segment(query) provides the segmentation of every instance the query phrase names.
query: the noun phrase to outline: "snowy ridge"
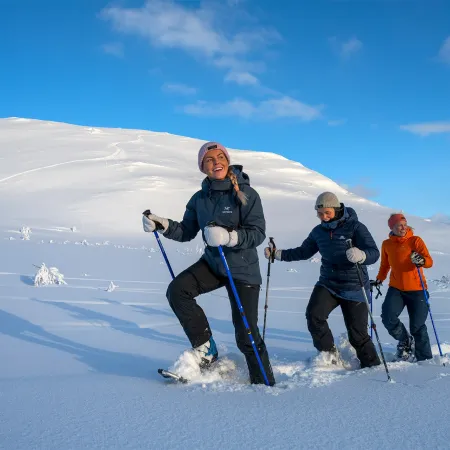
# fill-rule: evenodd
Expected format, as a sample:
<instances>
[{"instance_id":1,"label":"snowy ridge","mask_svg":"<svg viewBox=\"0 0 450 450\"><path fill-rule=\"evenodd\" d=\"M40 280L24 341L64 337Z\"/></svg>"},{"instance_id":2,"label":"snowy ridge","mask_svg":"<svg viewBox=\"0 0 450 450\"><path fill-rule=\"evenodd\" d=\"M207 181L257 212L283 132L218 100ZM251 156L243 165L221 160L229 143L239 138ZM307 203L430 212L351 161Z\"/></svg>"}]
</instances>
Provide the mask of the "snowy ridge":
<instances>
[{"instance_id":1,"label":"snowy ridge","mask_svg":"<svg viewBox=\"0 0 450 450\"><path fill-rule=\"evenodd\" d=\"M96 133L92 134L92 128L32 120L2 119L0 123L0 145L2 150L3 163L0 168L0 188L11 195L18 195L28 212L28 220L36 221L33 226L50 226L42 223L44 217L52 224L68 220L68 225L77 224L79 229L89 233L98 230L104 232L137 234L138 230L131 211L139 210L151 197L153 210L162 210L168 215L180 215L188 199L189 193L197 190L203 177L196 165L197 151L203 141L157 132L113 129L96 129ZM311 204L322 190L334 190L345 198L373 207L377 204L352 195L331 180L277 154L229 149L232 161L243 165L250 175L252 184L259 190L264 198L299 202L298 207L303 207L304 200ZM113 212L119 204L128 205L126 212L130 212L116 217L114 228L108 227L104 220L104 214ZM48 199L42 194L49 190L70 192L69 198L60 198L56 192ZM19 226L16 215L11 214L12 225ZM164 200L168 195L172 200L169 205ZM39 195L39 210L34 206ZM272 204L267 201L269 212ZM164 195L154 195L157 191ZM180 191L187 193L180 196Z\"/></svg>"},{"instance_id":2,"label":"snowy ridge","mask_svg":"<svg viewBox=\"0 0 450 450\"><path fill-rule=\"evenodd\" d=\"M109 129L13 118L0 120L0 233L0 297L0 447L11 449L44 448L48 450L104 448L112 449L261 448L285 449L362 448L448 448L450 439L445 423L449 423L450 373L448 358L440 359L431 323L427 321L435 360L427 364L392 363L396 343L387 333L380 320L382 297L374 301L374 316L394 383L387 383L384 367L360 370L352 348L348 343L340 309L331 312L329 322L346 367L332 367L315 352L306 324L305 309L320 266L320 254L307 261L289 264L276 262L271 270L266 340L277 384L273 389L248 384L245 360L236 348L229 304L225 288L197 298L206 313L218 346L224 376L215 372L203 377L193 371L187 352L190 346L164 295L171 279L154 236L142 232L141 212L149 207L160 215L181 219L185 205L203 178L195 164L200 140L149 131ZM320 174L276 154L231 149L232 162L243 164L263 201L267 222L267 235L275 237L278 248L298 246L317 221L312 206L317 194L331 189L356 210L380 244L387 236L388 209L352 194ZM450 353L450 233L448 225L408 216L410 223L427 244L435 261L434 268L427 270L433 315L444 353ZM176 275L200 258L204 247L200 237L183 244L162 240ZM188 386L165 381L157 372L158 367L184 371L194 381ZM64 284L34 284L42 264L63 276ZM264 283L260 293L259 318L262 327L267 263L259 247ZM374 277L378 268L377 263L369 268ZM405 310L400 318L408 323Z\"/></svg>"}]
</instances>

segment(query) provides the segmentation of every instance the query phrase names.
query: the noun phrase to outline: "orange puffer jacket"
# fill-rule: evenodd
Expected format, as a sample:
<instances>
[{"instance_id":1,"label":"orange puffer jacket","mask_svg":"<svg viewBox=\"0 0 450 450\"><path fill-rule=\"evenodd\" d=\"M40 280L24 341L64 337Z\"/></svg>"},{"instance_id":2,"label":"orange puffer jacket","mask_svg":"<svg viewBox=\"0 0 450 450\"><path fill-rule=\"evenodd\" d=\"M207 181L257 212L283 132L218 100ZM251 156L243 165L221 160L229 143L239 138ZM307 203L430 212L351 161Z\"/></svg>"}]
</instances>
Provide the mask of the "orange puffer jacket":
<instances>
[{"instance_id":1,"label":"orange puffer jacket","mask_svg":"<svg viewBox=\"0 0 450 450\"><path fill-rule=\"evenodd\" d=\"M381 251L381 263L377 279L381 281L385 280L388 274L389 270L391 270L389 285L402 291L413 291L422 290L422 287L416 266L412 263L410 258L413 251L418 253L425 258L424 268L429 268L433 266L433 261L423 240L419 237L414 235L410 227L404 237L395 236L391 233L388 240L383 241ZM427 283L421 267L420 269L426 290L427 288Z\"/></svg>"}]
</instances>

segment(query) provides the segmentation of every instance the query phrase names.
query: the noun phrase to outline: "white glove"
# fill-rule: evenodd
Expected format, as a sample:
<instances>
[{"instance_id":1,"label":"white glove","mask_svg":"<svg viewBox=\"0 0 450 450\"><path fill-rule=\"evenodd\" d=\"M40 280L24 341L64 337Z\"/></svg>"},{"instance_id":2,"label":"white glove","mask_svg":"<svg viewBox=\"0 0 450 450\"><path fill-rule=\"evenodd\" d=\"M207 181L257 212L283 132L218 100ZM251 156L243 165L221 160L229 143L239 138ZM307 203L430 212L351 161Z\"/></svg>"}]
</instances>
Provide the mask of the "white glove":
<instances>
[{"instance_id":1,"label":"white glove","mask_svg":"<svg viewBox=\"0 0 450 450\"><path fill-rule=\"evenodd\" d=\"M208 245L214 247L222 246L233 247L237 245L238 241L238 236L237 231L233 231L229 232L224 228L219 226L206 226L204 229L204 233L205 239Z\"/></svg>"},{"instance_id":2,"label":"white glove","mask_svg":"<svg viewBox=\"0 0 450 450\"><path fill-rule=\"evenodd\" d=\"M270 259L271 255L271 250L273 250L269 247L266 247L264 250L264 255L266 259ZM274 255L276 260L281 261L281 254L282 250L281 249L277 249L276 251L275 249L275 255Z\"/></svg>"},{"instance_id":3,"label":"white glove","mask_svg":"<svg viewBox=\"0 0 450 450\"><path fill-rule=\"evenodd\" d=\"M424 265L425 264L425 260L422 255L414 251L411 255L411 259L412 263L419 267Z\"/></svg>"},{"instance_id":4,"label":"white glove","mask_svg":"<svg viewBox=\"0 0 450 450\"><path fill-rule=\"evenodd\" d=\"M361 264L365 261L366 257L366 256L365 252L356 247L350 247L346 252L347 259L351 262L356 264L357 263Z\"/></svg>"},{"instance_id":5,"label":"white glove","mask_svg":"<svg viewBox=\"0 0 450 450\"><path fill-rule=\"evenodd\" d=\"M145 232L153 232L156 230L161 233L166 232L169 225L168 219L157 216L153 214L149 214L148 216L144 215L142 216L143 228Z\"/></svg>"}]
</instances>

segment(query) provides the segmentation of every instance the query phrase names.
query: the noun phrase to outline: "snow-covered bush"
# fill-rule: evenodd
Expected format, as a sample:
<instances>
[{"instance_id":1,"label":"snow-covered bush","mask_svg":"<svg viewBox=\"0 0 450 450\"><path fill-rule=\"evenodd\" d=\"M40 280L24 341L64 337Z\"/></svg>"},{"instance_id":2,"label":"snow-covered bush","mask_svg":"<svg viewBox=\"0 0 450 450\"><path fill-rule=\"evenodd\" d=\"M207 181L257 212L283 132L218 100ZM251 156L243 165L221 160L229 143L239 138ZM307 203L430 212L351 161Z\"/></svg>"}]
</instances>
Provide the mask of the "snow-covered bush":
<instances>
[{"instance_id":1,"label":"snow-covered bush","mask_svg":"<svg viewBox=\"0 0 450 450\"><path fill-rule=\"evenodd\" d=\"M431 279L430 281L437 285L438 287L439 288L443 290L448 290L450 287L450 276L446 276L444 275L440 278L442 279Z\"/></svg>"},{"instance_id":2,"label":"snow-covered bush","mask_svg":"<svg viewBox=\"0 0 450 450\"><path fill-rule=\"evenodd\" d=\"M104 291L111 292L115 290L115 289L119 287L120 286L115 285L111 280L109 287Z\"/></svg>"},{"instance_id":3,"label":"snow-covered bush","mask_svg":"<svg viewBox=\"0 0 450 450\"><path fill-rule=\"evenodd\" d=\"M22 228L20 230L21 236L23 240L30 240L30 236L31 230L30 228L26 226L22 226Z\"/></svg>"},{"instance_id":4,"label":"snow-covered bush","mask_svg":"<svg viewBox=\"0 0 450 450\"><path fill-rule=\"evenodd\" d=\"M40 267L36 266L38 270L35 276L34 285L37 286L42 286L54 284L60 285L67 284L64 280L64 275L60 273L56 267L47 267L43 262Z\"/></svg>"}]
</instances>

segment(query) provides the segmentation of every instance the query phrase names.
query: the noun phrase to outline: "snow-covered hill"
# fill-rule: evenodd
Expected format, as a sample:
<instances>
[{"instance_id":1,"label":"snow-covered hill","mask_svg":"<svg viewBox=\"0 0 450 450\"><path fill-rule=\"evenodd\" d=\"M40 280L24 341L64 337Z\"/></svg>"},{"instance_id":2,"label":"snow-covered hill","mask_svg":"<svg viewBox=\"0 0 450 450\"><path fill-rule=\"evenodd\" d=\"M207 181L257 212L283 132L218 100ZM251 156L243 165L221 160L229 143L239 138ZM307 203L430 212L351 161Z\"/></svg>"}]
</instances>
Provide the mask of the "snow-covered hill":
<instances>
[{"instance_id":1,"label":"snow-covered hill","mask_svg":"<svg viewBox=\"0 0 450 450\"><path fill-rule=\"evenodd\" d=\"M354 371L323 369L307 361L316 354L306 327L305 308L319 269L320 255L305 263L276 263L272 268L266 340L278 384L274 389L247 385L245 363L235 346L228 299L223 289L198 298L207 314L222 356L236 363L236 375L230 380L211 380L187 386L168 384L156 373L157 368L170 366L189 345L164 296L170 277L153 236L142 232L141 212L148 208L163 216L180 219L191 195L198 189L203 176L197 169L197 150L203 141L150 131L96 128L24 119L0 119L0 363L0 448L15 449L240 448L447 448L450 444L448 431L450 387L449 369L439 364L388 363L396 384L387 384L383 368ZM320 174L276 154L231 149L232 163L242 164L262 198L267 222L267 236L274 236L279 248L298 245L317 222L313 206L316 195L325 190L335 191L346 204L353 206L379 243L386 237L389 209L352 194ZM427 273L434 317L445 353L450 351L450 228L445 224L408 215L409 222L425 240L436 263ZM199 258L203 246L200 236L184 245L162 240L176 274ZM34 276L41 263L59 268L67 284L34 287ZM330 324L347 360L352 362L353 354L340 336L345 329L339 309L330 315ZM374 312L386 356L390 359L396 345L384 329L379 316L383 297L375 301ZM260 322L263 317L264 285L260 297ZM434 355L438 355L434 334L429 323ZM266 260L260 259L263 277L266 273ZM375 277L378 264L368 268Z\"/></svg>"}]
</instances>

